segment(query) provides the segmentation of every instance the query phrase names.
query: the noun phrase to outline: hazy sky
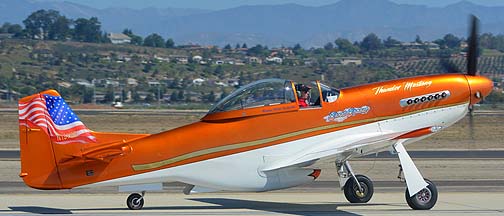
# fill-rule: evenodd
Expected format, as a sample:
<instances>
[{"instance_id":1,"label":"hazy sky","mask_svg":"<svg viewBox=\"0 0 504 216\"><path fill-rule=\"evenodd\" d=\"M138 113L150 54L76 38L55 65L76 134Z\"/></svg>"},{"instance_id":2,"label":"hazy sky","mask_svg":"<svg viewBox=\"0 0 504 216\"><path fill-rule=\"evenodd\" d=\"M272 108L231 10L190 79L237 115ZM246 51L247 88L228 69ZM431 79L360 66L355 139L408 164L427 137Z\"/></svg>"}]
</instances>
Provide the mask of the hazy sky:
<instances>
[{"instance_id":1,"label":"hazy sky","mask_svg":"<svg viewBox=\"0 0 504 216\"><path fill-rule=\"evenodd\" d=\"M97 8L117 7L136 8L154 7L161 8L173 7L176 8L196 8L213 10L230 8L245 5L278 4L294 3L302 5L313 6L318 6L325 5L337 2L338 0L38 0L41 1L66 1L73 2ZM426 5L434 7L441 7L461 1L462 0L390 0L394 2L421 5ZM487 6L504 6L504 0L468 0L468 1Z\"/></svg>"}]
</instances>

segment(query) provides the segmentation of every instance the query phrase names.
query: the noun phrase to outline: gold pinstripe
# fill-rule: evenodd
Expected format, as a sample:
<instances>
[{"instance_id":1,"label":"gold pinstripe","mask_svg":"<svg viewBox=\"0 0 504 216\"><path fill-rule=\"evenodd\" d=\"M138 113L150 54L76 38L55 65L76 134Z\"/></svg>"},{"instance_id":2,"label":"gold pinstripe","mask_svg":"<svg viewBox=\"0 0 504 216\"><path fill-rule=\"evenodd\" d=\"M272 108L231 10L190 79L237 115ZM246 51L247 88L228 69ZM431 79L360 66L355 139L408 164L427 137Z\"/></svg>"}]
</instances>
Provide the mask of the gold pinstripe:
<instances>
[{"instance_id":1,"label":"gold pinstripe","mask_svg":"<svg viewBox=\"0 0 504 216\"><path fill-rule=\"evenodd\" d=\"M465 102L428 108L411 112L396 115L379 117L371 118L336 124L327 125L284 134L278 136L246 142L210 148L189 153L168 159L151 163L135 165L132 165L133 170L140 171L157 168L192 158L214 153L248 147L259 145L297 136L314 132L348 126L357 124L368 123L390 119L410 115L435 109L439 109L454 106L456 106L468 103L467 101Z\"/></svg>"}]
</instances>

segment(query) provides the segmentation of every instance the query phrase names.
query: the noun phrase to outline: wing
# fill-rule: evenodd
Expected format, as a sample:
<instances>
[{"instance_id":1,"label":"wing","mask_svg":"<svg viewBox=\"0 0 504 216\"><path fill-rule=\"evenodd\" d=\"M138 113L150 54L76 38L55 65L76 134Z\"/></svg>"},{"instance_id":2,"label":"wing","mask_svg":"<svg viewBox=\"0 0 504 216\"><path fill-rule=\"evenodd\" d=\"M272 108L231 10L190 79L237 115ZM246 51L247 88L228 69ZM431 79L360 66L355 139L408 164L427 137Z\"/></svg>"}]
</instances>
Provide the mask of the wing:
<instances>
[{"instance_id":1,"label":"wing","mask_svg":"<svg viewBox=\"0 0 504 216\"><path fill-rule=\"evenodd\" d=\"M359 133L349 134L336 139L318 140L318 143L310 145L310 147L292 155L272 156L265 156L264 160L265 162L264 166L259 170L264 171L269 171L294 166L301 167L313 164L314 163L319 160L329 158L340 158L342 159L357 155L363 155L377 149L369 149L370 146L386 146L396 141L391 140L398 134L383 135L380 131L376 131L365 133ZM382 143L384 145L373 145ZM307 139L308 143L311 140Z\"/></svg>"}]
</instances>

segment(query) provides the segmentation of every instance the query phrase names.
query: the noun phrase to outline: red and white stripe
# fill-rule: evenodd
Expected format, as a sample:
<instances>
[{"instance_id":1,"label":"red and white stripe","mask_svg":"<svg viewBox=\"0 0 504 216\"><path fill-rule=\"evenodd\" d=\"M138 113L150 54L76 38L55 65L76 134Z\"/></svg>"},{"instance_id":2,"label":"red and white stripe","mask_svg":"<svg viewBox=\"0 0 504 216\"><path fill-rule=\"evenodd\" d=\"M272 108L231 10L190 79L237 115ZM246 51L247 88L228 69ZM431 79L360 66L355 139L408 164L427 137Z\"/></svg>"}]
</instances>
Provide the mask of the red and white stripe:
<instances>
[{"instance_id":1,"label":"red and white stripe","mask_svg":"<svg viewBox=\"0 0 504 216\"><path fill-rule=\"evenodd\" d=\"M92 135L90 130L80 121L77 121L70 124L64 125L56 125L53 121L47 110L46 103L43 97L37 97L25 103L19 103L19 119L20 125L28 127L35 126L45 128L44 132L46 132L53 142L57 144L79 143L83 143L96 142L96 138Z\"/></svg>"}]
</instances>

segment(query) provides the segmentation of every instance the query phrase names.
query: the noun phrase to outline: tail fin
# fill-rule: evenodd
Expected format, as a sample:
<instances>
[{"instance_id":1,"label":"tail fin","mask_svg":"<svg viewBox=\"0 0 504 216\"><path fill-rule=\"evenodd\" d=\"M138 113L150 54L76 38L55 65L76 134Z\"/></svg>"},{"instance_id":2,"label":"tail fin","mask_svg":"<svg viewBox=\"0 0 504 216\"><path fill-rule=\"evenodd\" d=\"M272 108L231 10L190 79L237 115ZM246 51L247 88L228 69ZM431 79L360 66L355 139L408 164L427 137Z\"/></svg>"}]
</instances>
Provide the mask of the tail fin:
<instances>
[{"instance_id":1,"label":"tail fin","mask_svg":"<svg viewBox=\"0 0 504 216\"><path fill-rule=\"evenodd\" d=\"M19 102L19 120L20 142L21 164L21 176L27 185L35 188L44 189L57 189L62 188L62 185L58 170L58 164L55 157L53 144L62 145L72 145L72 143L83 143L96 142L96 138L92 133L80 120L56 91L49 90L23 98Z\"/></svg>"},{"instance_id":2,"label":"tail fin","mask_svg":"<svg viewBox=\"0 0 504 216\"><path fill-rule=\"evenodd\" d=\"M131 153L132 149L130 142L149 136L149 134L137 134L103 133L91 131L85 126L57 92L53 90L48 90L20 99L19 104L19 117L21 172L20 176L28 186L39 189L65 189L116 177L120 174L111 174L110 169L114 166L108 166L108 162Z\"/></svg>"}]
</instances>

